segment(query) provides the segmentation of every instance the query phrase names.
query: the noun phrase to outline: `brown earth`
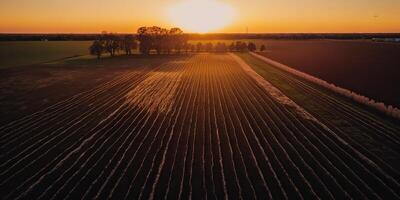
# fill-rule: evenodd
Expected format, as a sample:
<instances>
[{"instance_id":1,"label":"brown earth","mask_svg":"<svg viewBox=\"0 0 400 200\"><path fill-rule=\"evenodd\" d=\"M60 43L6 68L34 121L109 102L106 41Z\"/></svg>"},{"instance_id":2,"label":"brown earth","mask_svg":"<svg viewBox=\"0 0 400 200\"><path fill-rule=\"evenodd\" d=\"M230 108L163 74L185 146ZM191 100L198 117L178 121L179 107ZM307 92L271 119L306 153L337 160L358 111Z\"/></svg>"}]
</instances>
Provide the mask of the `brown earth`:
<instances>
[{"instance_id":1,"label":"brown earth","mask_svg":"<svg viewBox=\"0 0 400 200\"><path fill-rule=\"evenodd\" d=\"M145 58L141 63L135 58L106 60L98 63L111 67L112 74L88 87L70 91L71 98L61 98L50 103L39 112L18 119L0 128L1 133L0 140L0 195L5 199L158 199L162 198L173 199L222 199L226 198L259 199L343 199L348 198L395 199L400 196L399 175L388 160L383 160L367 150L361 151L354 141L318 122L300 115L296 109L278 101L245 72L241 66L228 54L197 54L160 60L146 66ZM399 127L378 120L367 112L361 120L380 132L379 137L387 136L393 140L373 143L378 147L391 143L400 144L400 136L395 134ZM76 88L71 85L58 87L58 94L69 88ZM101 76L100 70L96 75L81 74L84 78ZM75 76L75 82L86 81ZM351 109L341 104L334 104L345 109ZM398 152L393 146L387 145L390 150ZM68 79L59 77L55 82Z\"/></svg>"},{"instance_id":2,"label":"brown earth","mask_svg":"<svg viewBox=\"0 0 400 200\"><path fill-rule=\"evenodd\" d=\"M349 89L358 93L372 98L390 105L394 105L400 108L400 44L392 43L381 43L364 40L353 40L349 41L333 40L307 40L299 41L293 40L289 41L275 40L267 40L258 43L264 43L267 47L267 51L261 54L274 60L302 71L344 88Z\"/></svg>"},{"instance_id":3,"label":"brown earth","mask_svg":"<svg viewBox=\"0 0 400 200\"><path fill-rule=\"evenodd\" d=\"M64 60L57 62L32 65L2 69L0 69L0 113L4 113L0 117L0 124L4 124L8 122L40 110L67 98L77 94L91 89L100 84L110 80L114 77L128 71L137 70L144 66L157 63L163 62L169 58L158 57L150 59L145 59L137 56L131 57L121 56L117 58L105 58L100 61L90 58L83 58Z\"/></svg>"}]
</instances>

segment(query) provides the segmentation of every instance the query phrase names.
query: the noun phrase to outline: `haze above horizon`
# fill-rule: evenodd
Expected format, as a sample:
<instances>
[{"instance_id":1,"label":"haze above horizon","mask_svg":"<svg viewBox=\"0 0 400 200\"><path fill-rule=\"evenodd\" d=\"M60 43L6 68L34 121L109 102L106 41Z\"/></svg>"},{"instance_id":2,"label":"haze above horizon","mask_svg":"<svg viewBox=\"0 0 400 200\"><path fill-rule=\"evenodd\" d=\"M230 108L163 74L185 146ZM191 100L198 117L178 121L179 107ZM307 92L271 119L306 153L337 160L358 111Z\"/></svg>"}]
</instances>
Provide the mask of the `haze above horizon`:
<instances>
[{"instance_id":1,"label":"haze above horizon","mask_svg":"<svg viewBox=\"0 0 400 200\"><path fill-rule=\"evenodd\" d=\"M111 32L128 33L136 32L137 27L156 25L167 27L177 26L188 32L198 32L202 33L211 32L240 33L246 32L246 28L253 33L294 33L299 32L310 33L385 32L400 32L400 0L382 0L367 3L363 0L339 0L335 1L323 0L316 2L312 0L283 0L279 1L265 0L238 0L234 1L220 0L153 0L149 1L127 0L116 0L112 1L98 0L87 0L83 1L73 0L38 0L34 1L24 0L0 1L0 31L4 33L96 33L106 30Z\"/></svg>"}]
</instances>

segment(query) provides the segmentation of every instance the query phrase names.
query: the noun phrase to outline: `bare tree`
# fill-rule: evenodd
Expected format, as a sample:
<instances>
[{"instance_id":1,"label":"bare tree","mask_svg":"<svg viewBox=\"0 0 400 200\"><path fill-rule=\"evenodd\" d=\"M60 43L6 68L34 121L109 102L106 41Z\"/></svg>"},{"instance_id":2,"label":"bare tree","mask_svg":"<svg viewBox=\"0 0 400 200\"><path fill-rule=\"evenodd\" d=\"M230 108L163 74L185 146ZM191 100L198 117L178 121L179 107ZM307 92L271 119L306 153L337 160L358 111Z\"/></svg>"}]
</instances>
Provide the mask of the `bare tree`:
<instances>
[{"instance_id":1,"label":"bare tree","mask_svg":"<svg viewBox=\"0 0 400 200\"><path fill-rule=\"evenodd\" d=\"M202 42L198 42L196 46L197 53L198 52L202 52L204 50L203 43Z\"/></svg>"},{"instance_id":2,"label":"bare tree","mask_svg":"<svg viewBox=\"0 0 400 200\"><path fill-rule=\"evenodd\" d=\"M241 51L241 49L243 46L241 41L236 41L235 46L235 50L237 51Z\"/></svg>"},{"instance_id":3,"label":"bare tree","mask_svg":"<svg viewBox=\"0 0 400 200\"><path fill-rule=\"evenodd\" d=\"M194 44L190 44L190 50L193 54L196 50L196 46Z\"/></svg>"},{"instance_id":4,"label":"bare tree","mask_svg":"<svg viewBox=\"0 0 400 200\"><path fill-rule=\"evenodd\" d=\"M132 54L132 50L138 49L137 48L137 42L135 41L133 36L131 35L126 35L122 41L122 44L121 45L126 54L126 55L130 55Z\"/></svg>"},{"instance_id":5,"label":"bare tree","mask_svg":"<svg viewBox=\"0 0 400 200\"><path fill-rule=\"evenodd\" d=\"M236 50L236 47L234 42L232 42L229 47L229 51L231 51L232 52Z\"/></svg>"},{"instance_id":6,"label":"bare tree","mask_svg":"<svg viewBox=\"0 0 400 200\"><path fill-rule=\"evenodd\" d=\"M262 52L266 50L266 48L264 44L262 44L260 48L261 53Z\"/></svg>"},{"instance_id":7,"label":"bare tree","mask_svg":"<svg viewBox=\"0 0 400 200\"><path fill-rule=\"evenodd\" d=\"M228 48L225 43L221 43L220 49L221 47L221 52L227 52L228 50Z\"/></svg>"},{"instance_id":8,"label":"bare tree","mask_svg":"<svg viewBox=\"0 0 400 200\"><path fill-rule=\"evenodd\" d=\"M225 43L218 42L215 47L215 51L220 53L225 52L227 51L227 47Z\"/></svg>"},{"instance_id":9,"label":"bare tree","mask_svg":"<svg viewBox=\"0 0 400 200\"><path fill-rule=\"evenodd\" d=\"M257 47L256 46L253 42L249 42L247 46L247 49L252 52L256 51Z\"/></svg>"},{"instance_id":10,"label":"bare tree","mask_svg":"<svg viewBox=\"0 0 400 200\"><path fill-rule=\"evenodd\" d=\"M221 43L219 42L217 42L214 48L215 48L215 52L221 52Z\"/></svg>"},{"instance_id":11,"label":"bare tree","mask_svg":"<svg viewBox=\"0 0 400 200\"><path fill-rule=\"evenodd\" d=\"M90 45L89 51L90 49L90 54L92 55L96 55L98 60L101 56L104 51L104 45L102 41L100 40L95 40L91 46Z\"/></svg>"},{"instance_id":12,"label":"bare tree","mask_svg":"<svg viewBox=\"0 0 400 200\"><path fill-rule=\"evenodd\" d=\"M244 52L248 50L248 46L245 42L237 41L235 44L235 50L240 52Z\"/></svg>"},{"instance_id":13,"label":"bare tree","mask_svg":"<svg viewBox=\"0 0 400 200\"><path fill-rule=\"evenodd\" d=\"M116 52L120 49L120 39L117 35L110 33L108 34L102 35L102 37L104 41L104 47L106 51L111 55L109 56L114 56Z\"/></svg>"},{"instance_id":14,"label":"bare tree","mask_svg":"<svg viewBox=\"0 0 400 200\"><path fill-rule=\"evenodd\" d=\"M186 42L183 44L183 48L186 54L188 54L188 53L190 50L190 44Z\"/></svg>"},{"instance_id":15,"label":"bare tree","mask_svg":"<svg viewBox=\"0 0 400 200\"><path fill-rule=\"evenodd\" d=\"M209 43L206 43L205 47L205 51L208 52L212 52L213 50L213 44L211 42L207 42Z\"/></svg>"}]
</instances>

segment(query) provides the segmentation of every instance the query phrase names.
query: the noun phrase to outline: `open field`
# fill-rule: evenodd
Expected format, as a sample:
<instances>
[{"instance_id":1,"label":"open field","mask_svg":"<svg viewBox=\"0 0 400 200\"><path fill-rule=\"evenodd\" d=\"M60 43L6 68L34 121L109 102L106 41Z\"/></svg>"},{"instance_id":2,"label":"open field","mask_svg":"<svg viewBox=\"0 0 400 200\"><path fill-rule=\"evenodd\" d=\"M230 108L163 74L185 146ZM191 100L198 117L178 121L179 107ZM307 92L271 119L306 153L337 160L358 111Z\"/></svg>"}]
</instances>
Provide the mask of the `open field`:
<instances>
[{"instance_id":1,"label":"open field","mask_svg":"<svg viewBox=\"0 0 400 200\"><path fill-rule=\"evenodd\" d=\"M399 71L400 61L395 53L400 52L400 44L390 43L379 43L366 40L351 40L347 41L343 40L251 40L259 46L264 43L268 50L262 54L277 61L332 83L341 87L346 88L390 105L400 107L400 90L393 86L399 85L400 75ZM0 68L25 65L29 65L78 55L87 55L91 41L83 41L43 42L38 41L34 42L0 42ZM195 40L190 43L196 43L200 41L204 43L209 42L215 43L220 42L224 42L228 44L237 40ZM246 42L250 40L240 40Z\"/></svg>"},{"instance_id":2,"label":"open field","mask_svg":"<svg viewBox=\"0 0 400 200\"><path fill-rule=\"evenodd\" d=\"M0 42L0 68L12 67L24 65L28 65L40 63L79 55L84 55L88 54L88 49L91 43L90 41L18 41L16 42Z\"/></svg>"},{"instance_id":3,"label":"open field","mask_svg":"<svg viewBox=\"0 0 400 200\"><path fill-rule=\"evenodd\" d=\"M392 119L384 114L360 104L356 103L352 100L320 86L316 85L301 78L279 69L260 60L248 54L239 54L245 61L249 63L257 73L270 82L294 101L313 115L330 128L338 131L346 137L350 137L354 141L360 142L376 154L382 159L387 159L387 162L392 163L394 168L400 168L400 161L397 153L395 153L398 149L398 144L389 137L382 135L376 135L380 132L380 127L375 127L370 124L381 124L381 126L386 126L385 124L398 126L400 122L396 119ZM394 151L388 151L387 146L396 150ZM382 124L376 122L386 122ZM399 134L394 132L395 135Z\"/></svg>"},{"instance_id":4,"label":"open field","mask_svg":"<svg viewBox=\"0 0 400 200\"><path fill-rule=\"evenodd\" d=\"M8 115L1 115L0 120L0 124L3 124L31 113L74 95L82 91L88 90L103 82L111 79L116 76L141 66L147 66L168 61L172 58L154 56L150 59L138 55L129 57L121 56L117 58L105 58L99 61L91 57L81 57L78 59L68 59L60 61L18 67L14 68L0 69L0 112Z\"/></svg>"},{"instance_id":5,"label":"open field","mask_svg":"<svg viewBox=\"0 0 400 200\"><path fill-rule=\"evenodd\" d=\"M307 40L303 41L289 40L266 40L261 43L265 43L267 47L267 51L261 54L269 58L309 74L315 76L339 86L356 92L382 102L400 107L400 90L396 86L400 84L400 60L398 57L400 50L400 44L392 43L381 43L364 40L352 40L348 41L334 40Z\"/></svg>"},{"instance_id":6,"label":"open field","mask_svg":"<svg viewBox=\"0 0 400 200\"><path fill-rule=\"evenodd\" d=\"M82 76L75 76L65 85L57 84L58 77L54 85L60 92L51 94L56 96L65 91L68 95L57 98L30 115L28 111L14 121L0 126L0 164L0 195L6 199L107 199L175 199L179 198L212 199L234 198L253 199L319 199L400 199L399 153L400 137L400 127L397 122L392 121L320 88L276 69L246 54L238 54L240 58L230 54L193 54L184 56L160 57L117 57L100 61L79 59L53 64L52 70L78 70ZM31 102L39 100L40 87L31 92ZM78 88L73 87L78 80L89 84ZM93 74L85 73L84 68L93 68ZM103 79L96 80L90 77L106 75ZM9 95L27 96L17 91ZM26 89L27 83L14 86ZM6 75L2 81L11 80ZM2 87L14 87L5 83ZM45 71L47 66L39 66Z\"/></svg>"}]
</instances>

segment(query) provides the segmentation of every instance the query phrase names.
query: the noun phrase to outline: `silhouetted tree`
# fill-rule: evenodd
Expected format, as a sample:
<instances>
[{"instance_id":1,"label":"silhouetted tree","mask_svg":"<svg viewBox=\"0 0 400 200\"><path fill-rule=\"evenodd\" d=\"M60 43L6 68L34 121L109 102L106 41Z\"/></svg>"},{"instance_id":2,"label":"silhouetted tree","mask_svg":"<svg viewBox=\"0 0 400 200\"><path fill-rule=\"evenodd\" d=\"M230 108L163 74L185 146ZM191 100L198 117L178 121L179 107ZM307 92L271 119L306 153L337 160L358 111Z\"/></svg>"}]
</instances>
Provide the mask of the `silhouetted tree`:
<instances>
[{"instance_id":1,"label":"silhouetted tree","mask_svg":"<svg viewBox=\"0 0 400 200\"><path fill-rule=\"evenodd\" d=\"M158 54L165 53L171 53L173 49L179 54L187 41L187 37L184 35L182 30L178 28L173 28L169 30L155 26L152 27L142 27L138 29L137 34L137 38L140 43L139 49L142 54L150 54L150 50L155 50Z\"/></svg>"},{"instance_id":2,"label":"silhouetted tree","mask_svg":"<svg viewBox=\"0 0 400 200\"><path fill-rule=\"evenodd\" d=\"M151 35L150 31L148 27L140 27L137 31L137 39L138 39L140 43L139 47L139 51L143 54L149 54L151 49L152 41Z\"/></svg>"},{"instance_id":3,"label":"silhouetted tree","mask_svg":"<svg viewBox=\"0 0 400 200\"><path fill-rule=\"evenodd\" d=\"M194 44L190 44L190 50L193 54L196 50L196 46Z\"/></svg>"},{"instance_id":4,"label":"silhouetted tree","mask_svg":"<svg viewBox=\"0 0 400 200\"><path fill-rule=\"evenodd\" d=\"M256 51L257 47L256 46L253 42L249 42L247 46L247 49L252 52Z\"/></svg>"},{"instance_id":5,"label":"silhouetted tree","mask_svg":"<svg viewBox=\"0 0 400 200\"><path fill-rule=\"evenodd\" d=\"M235 45L235 50L241 52L247 51L247 44L243 42L239 41L237 41Z\"/></svg>"},{"instance_id":6,"label":"silhouetted tree","mask_svg":"<svg viewBox=\"0 0 400 200\"><path fill-rule=\"evenodd\" d=\"M215 51L218 52L222 53L220 52L226 52L227 50L226 44L224 43L218 42L215 47Z\"/></svg>"},{"instance_id":7,"label":"silhouetted tree","mask_svg":"<svg viewBox=\"0 0 400 200\"><path fill-rule=\"evenodd\" d=\"M160 54L164 52L168 52L168 48L167 44L169 37L169 33L167 29L158 27L152 27L154 28L153 32L153 36L152 47L153 48L156 50L157 54Z\"/></svg>"},{"instance_id":8,"label":"silhouetted tree","mask_svg":"<svg viewBox=\"0 0 400 200\"><path fill-rule=\"evenodd\" d=\"M92 55L96 55L99 60L101 56L104 51L104 46L102 41L100 40L95 40L91 46L90 45L89 51L90 49L90 54Z\"/></svg>"},{"instance_id":9,"label":"silhouetted tree","mask_svg":"<svg viewBox=\"0 0 400 200\"><path fill-rule=\"evenodd\" d=\"M126 35L122 41L121 44L121 48L125 51L126 55L130 55L132 54L132 50L138 49L137 48L137 42L135 41L133 36L131 35Z\"/></svg>"},{"instance_id":10,"label":"silhouetted tree","mask_svg":"<svg viewBox=\"0 0 400 200\"><path fill-rule=\"evenodd\" d=\"M241 45L240 49L242 53L243 52L248 51L248 49L246 43L243 42Z\"/></svg>"},{"instance_id":11,"label":"silhouetted tree","mask_svg":"<svg viewBox=\"0 0 400 200\"><path fill-rule=\"evenodd\" d=\"M173 44L174 44L175 51L179 54L184 47L184 46L187 42L188 41L187 37L183 34L183 31L179 28L172 28L170 31L170 39L171 39Z\"/></svg>"},{"instance_id":12,"label":"silhouetted tree","mask_svg":"<svg viewBox=\"0 0 400 200\"><path fill-rule=\"evenodd\" d=\"M221 52L221 43L219 42L217 42L214 48L215 48L215 52Z\"/></svg>"},{"instance_id":13,"label":"silhouetted tree","mask_svg":"<svg viewBox=\"0 0 400 200\"><path fill-rule=\"evenodd\" d=\"M189 53L191 46L190 48L190 44L186 42L186 43L183 44L183 48L186 54L188 54L188 51Z\"/></svg>"},{"instance_id":14,"label":"silhouetted tree","mask_svg":"<svg viewBox=\"0 0 400 200\"><path fill-rule=\"evenodd\" d=\"M142 54L150 54L151 49L152 50L156 50L158 52L156 53L161 53L161 47L162 49L161 42L163 33L165 29L155 26L151 26L153 27L140 27L137 32L137 39L140 41L139 50Z\"/></svg>"},{"instance_id":15,"label":"silhouetted tree","mask_svg":"<svg viewBox=\"0 0 400 200\"><path fill-rule=\"evenodd\" d=\"M196 46L197 53L198 52L200 52L204 50L203 43L202 42L198 42Z\"/></svg>"},{"instance_id":16,"label":"silhouetted tree","mask_svg":"<svg viewBox=\"0 0 400 200\"><path fill-rule=\"evenodd\" d=\"M235 50L237 51L241 51L242 46L242 42L240 41L236 41L235 46Z\"/></svg>"},{"instance_id":17,"label":"silhouetted tree","mask_svg":"<svg viewBox=\"0 0 400 200\"><path fill-rule=\"evenodd\" d=\"M170 54L173 48L172 44L171 43L171 39L169 35L169 30L165 29L162 29L159 37L157 42L159 43L160 53L169 54Z\"/></svg>"},{"instance_id":18,"label":"silhouetted tree","mask_svg":"<svg viewBox=\"0 0 400 200\"><path fill-rule=\"evenodd\" d=\"M264 44L263 43L260 47L260 51L262 52L266 50L266 48Z\"/></svg>"},{"instance_id":19,"label":"silhouetted tree","mask_svg":"<svg viewBox=\"0 0 400 200\"><path fill-rule=\"evenodd\" d=\"M232 42L229 47L229 51L231 51L232 52L236 50L236 47L234 42Z\"/></svg>"},{"instance_id":20,"label":"silhouetted tree","mask_svg":"<svg viewBox=\"0 0 400 200\"><path fill-rule=\"evenodd\" d=\"M228 48L225 43L221 43L221 51L223 52L227 52L228 50Z\"/></svg>"},{"instance_id":21,"label":"silhouetted tree","mask_svg":"<svg viewBox=\"0 0 400 200\"><path fill-rule=\"evenodd\" d=\"M213 44L211 42L207 42L209 43L206 43L205 47L205 51L208 52L212 52L213 50Z\"/></svg>"},{"instance_id":22,"label":"silhouetted tree","mask_svg":"<svg viewBox=\"0 0 400 200\"><path fill-rule=\"evenodd\" d=\"M182 44L178 42L176 44L175 42L174 50L175 48L175 53L180 54L183 47L183 44Z\"/></svg>"},{"instance_id":23,"label":"silhouetted tree","mask_svg":"<svg viewBox=\"0 0 400 200\"><path fill-rule=\"evenodd\" d=\"M114 56L116 52L120 49L120 40L118 36L114 34L110 33L102 36L102 37L104 41L104 47L106 51L111 55L109 56Z\"/></svg>"}]
</instances>

